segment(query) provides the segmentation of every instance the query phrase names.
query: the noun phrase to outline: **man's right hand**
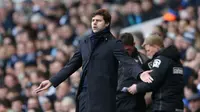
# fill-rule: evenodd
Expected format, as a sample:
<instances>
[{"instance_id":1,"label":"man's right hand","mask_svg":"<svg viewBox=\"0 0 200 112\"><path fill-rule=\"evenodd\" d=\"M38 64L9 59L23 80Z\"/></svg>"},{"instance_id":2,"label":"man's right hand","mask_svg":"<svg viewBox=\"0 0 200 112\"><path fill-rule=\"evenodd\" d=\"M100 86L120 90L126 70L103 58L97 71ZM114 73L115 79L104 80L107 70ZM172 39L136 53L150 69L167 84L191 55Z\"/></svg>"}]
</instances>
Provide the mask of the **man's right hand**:
<instances>
[{"instance_id":1,"label":"man's right hand","mask_svg":"<svg viewBox=\"0 0 200 112\"><path fill-rule=\"evenodd\" d=\"M35 92L38 93L42 91L46 90L53 84L48 80L46 80L42 82L41 83L38 88L35 89Z\"/></svg>"},{"instance_id":2,"label":"man's right hand","mask_svg":"<svg viewBox=\"0 0 200 112\"><path fill-rule=\"evenodd\" d=\"M152 70L147 70L149 71L145 71L140 74L140 79L144 82L148 83L152 83L153 82L153 78L150 76L150 72L151 74Z\"/></svg>"}]
</instances>

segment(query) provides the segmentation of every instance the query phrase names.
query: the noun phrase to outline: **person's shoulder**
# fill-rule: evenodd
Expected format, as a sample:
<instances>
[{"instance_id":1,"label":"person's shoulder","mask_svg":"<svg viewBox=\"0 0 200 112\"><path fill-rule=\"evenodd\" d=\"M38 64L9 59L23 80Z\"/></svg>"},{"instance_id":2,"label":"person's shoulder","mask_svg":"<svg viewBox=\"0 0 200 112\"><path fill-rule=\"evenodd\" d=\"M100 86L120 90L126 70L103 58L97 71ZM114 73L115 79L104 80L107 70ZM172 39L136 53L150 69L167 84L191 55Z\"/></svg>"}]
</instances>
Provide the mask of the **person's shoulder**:
<instances>
[{"instance_id":1,"label":"person's shoulder","mask_svg":"<svg viewBox=\"0 0 200 112\"><path fill-rule=\"evenodd\" d=\"M163 64L168 65L169 62L170 64L171 60L170 59L164 56L160 55L156 57L153 59L153 66L157 64L158 65Z\"/></svg>"},{"instance_id":2,"label":"person's shoulder","mask_svg":"<svg viewBox=\"0 0 200 112\"><path fill-rule=\"evenodd\" d=\"M156 56L153 60L159 59L160 60L168 60L170 59L166 57L161 55L157 55L159 56Z\"/></svg>"}]
</instances>

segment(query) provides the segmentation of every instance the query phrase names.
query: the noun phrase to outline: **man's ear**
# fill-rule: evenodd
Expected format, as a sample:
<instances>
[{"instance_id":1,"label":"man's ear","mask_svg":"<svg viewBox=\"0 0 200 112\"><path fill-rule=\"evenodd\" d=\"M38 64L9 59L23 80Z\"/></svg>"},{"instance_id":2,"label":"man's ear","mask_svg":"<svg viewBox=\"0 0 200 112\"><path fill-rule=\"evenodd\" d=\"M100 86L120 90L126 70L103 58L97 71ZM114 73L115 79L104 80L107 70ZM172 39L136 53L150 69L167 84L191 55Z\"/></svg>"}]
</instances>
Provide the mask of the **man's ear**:
<instances>
[{"instance_id":1,"label":"man's ear","mask_svg":"<svg viewBox=\"0 0 200 112\"><path fill-rule=\"evenodd\" d=\"M106 27L108 27L110 24L111 23L106 23Z\"/></svg>"}]
</instances>

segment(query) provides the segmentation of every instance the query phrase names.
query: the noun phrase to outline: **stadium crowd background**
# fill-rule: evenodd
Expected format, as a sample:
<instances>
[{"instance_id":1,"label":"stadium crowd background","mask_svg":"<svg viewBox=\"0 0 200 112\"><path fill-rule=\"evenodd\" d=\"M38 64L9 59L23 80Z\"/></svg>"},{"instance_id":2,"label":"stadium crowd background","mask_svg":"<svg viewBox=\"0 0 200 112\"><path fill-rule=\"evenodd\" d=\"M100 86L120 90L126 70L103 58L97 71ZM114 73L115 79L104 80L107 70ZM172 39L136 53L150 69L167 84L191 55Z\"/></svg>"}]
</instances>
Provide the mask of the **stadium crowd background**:
<instances>
[{"instance_id":1,"label":"stadium crowd background","mask_svg":"<svg viewBox=\"0 0 200 112\"><path fill-rule=\"evenodd\" d=\"M184 82L185 80L184 96L185 112L197 112L196 110L200 109L200 4L199 0L1 0L0 3L0 112L43 112L41 111L50 112L75 112L75 94L79 83L81 70L76 71L70 78L58 86L57 88L51 87L48 91L37 94L33 92L40 82L47 79L51 76L56 74L68 61L73 54L80 40L88 36L91 32L90 25L91 15L97 8L108 8L112 16L111 31L119 39L120 29L159 17L163 16L163 22L159 25L154 26L152 33L156 33L163 36L165 47L173 44L177 47L181 54L182 61L184 66ZM144 37L140 30L136 32L130 32L134 35L136 46L140 51L145 53L141 46Z\"/></svg>"}]
</instances>

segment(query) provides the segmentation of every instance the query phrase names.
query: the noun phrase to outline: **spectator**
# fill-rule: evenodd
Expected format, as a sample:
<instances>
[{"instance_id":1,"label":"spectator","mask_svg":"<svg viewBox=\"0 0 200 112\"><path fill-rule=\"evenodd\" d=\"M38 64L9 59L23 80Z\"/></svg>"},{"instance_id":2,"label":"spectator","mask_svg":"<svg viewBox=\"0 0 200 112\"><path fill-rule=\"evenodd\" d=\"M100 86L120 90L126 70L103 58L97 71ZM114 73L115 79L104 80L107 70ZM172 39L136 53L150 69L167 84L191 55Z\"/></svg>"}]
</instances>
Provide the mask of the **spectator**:
<instances>
[{"instance_id":1,"label":"spectator","mask_svg":"<svg viewBox=\"0 0 200 112\"><path fill-rule=\"evenodd\" d=\"M11 108L12 106L12 111L17 112L25 112L25 110L22 99L19 97L14 97L16 98L12 99L12 101Z\"/></svg>"},{"instance_id":2,"label":"spectator","mask_svg":"<svg viewBox=\"0 0 200 112\"><path fill-rule=\"evenodd\" d=\"M189 101L189 107L191 111L192 112L199 112L200 110L200 95L199 94L195 94L188 99Z\"/></svg>"},{"instance_id":3,"label":"spectator","mask_svg":"<svg viewBox=\"0 0 200 112\"><path fill-rule=\"evenodd\" d=\"M61 108L63 112L68 112L72 111L75 107L75 103L73 99L70 97L64 97L64 98L61 102L61 104L62 108Z\"/></svg>"}]
</instances>

